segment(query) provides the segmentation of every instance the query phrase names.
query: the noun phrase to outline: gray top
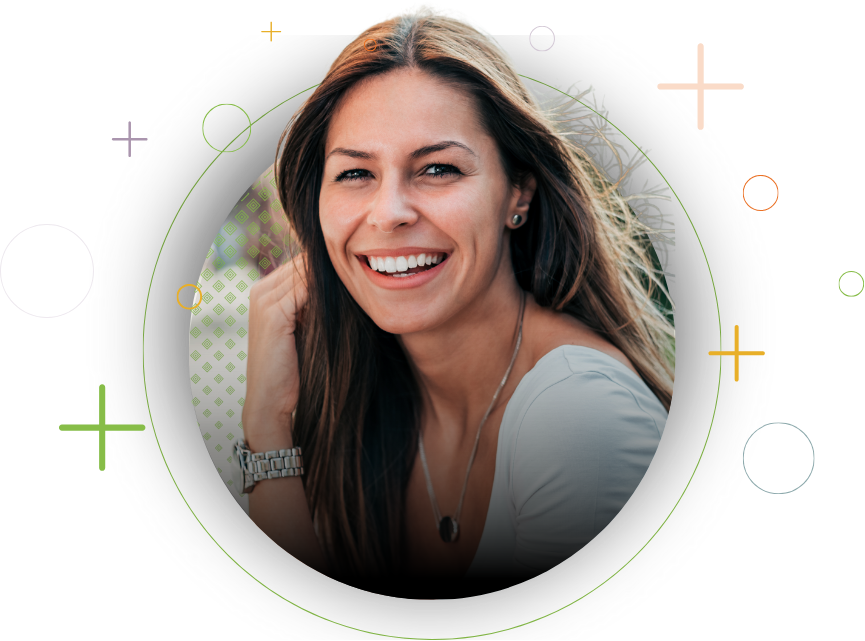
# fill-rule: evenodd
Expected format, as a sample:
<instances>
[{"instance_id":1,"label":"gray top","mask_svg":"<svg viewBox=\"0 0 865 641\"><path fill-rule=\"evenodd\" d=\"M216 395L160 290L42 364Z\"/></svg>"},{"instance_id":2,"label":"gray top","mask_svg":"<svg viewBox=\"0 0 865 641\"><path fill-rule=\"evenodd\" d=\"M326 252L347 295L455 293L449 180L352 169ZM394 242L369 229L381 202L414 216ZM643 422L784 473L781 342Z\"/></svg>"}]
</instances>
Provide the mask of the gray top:
<instances>
[{"instance_id":1,"label":"gray top","mask_svg":"<svg viewBox=\"0 0 865 641\"><path fill-rule=\"evenodd\" d=\"M506 407L499 432L493 486L486 522L476 555L464 578L526 580L551 568L573 555L606 527L626 503L642 479L654 455L664 429L667 411L639 376L614 358L588 347L561 346L545 355L521 380Z\"/></svg>"}]
</instances>

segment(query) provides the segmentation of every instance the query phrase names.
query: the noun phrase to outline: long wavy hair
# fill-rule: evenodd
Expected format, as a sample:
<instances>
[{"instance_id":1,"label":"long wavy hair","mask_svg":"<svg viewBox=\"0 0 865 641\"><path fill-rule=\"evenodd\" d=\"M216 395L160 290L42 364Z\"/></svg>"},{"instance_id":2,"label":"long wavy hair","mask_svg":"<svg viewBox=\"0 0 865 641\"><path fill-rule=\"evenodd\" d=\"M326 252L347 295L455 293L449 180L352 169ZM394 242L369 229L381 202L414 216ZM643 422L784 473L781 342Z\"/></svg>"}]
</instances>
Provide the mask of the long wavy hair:
<instances>
[{"instance_id":1,"label":"long wavy hair","mask_svg":"<svg viewBox=\"0 0 865 641\"><path fill-rule=\"evenodd\" d=\"M404 552L404 508L407 483L417 453L421 394L406 357L395 336L380 329L348 293L329 259L319 219L319 195L322 183L328 125L346 91L363 79L405 68L418 69L474 95L487 131L495 139L509 180L518 185L531 173L538 182L525 225L511 232L510 246L516 281L542 305L576 317L621 350L665 407L669 409L673 380L673 326L665 288L665 283L642 224L584 151L556 130L492 39L460 21L426 11L387 20L366 30L342 51L321 83L288 124L279 141L276 166L279 194L301 250L306 253L309 297L296 333L302 391L293 422L293 441L303 446L307 465L305 492L333 575L348 582L399 576Z\"/></svg>"}]
</instances>

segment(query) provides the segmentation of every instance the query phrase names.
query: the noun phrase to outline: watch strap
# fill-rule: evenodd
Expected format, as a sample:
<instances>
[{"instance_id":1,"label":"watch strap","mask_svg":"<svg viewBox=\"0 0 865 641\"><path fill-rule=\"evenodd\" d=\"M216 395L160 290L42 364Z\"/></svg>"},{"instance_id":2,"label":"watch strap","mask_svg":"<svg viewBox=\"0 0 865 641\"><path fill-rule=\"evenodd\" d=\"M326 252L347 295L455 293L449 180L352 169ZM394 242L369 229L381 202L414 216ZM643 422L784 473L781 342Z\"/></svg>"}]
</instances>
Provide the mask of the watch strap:
<instances>
[{"instance_id":1,"label":"watch strap","mask_svg":"<svg viewBox=\"0 0 865 641\"><path fill-rule=\"evenodd\" d=\"M298 447L255 453L251 452L243 439L239 439L235 445L235 449L243 478L243 492L248 493L253 489L256 483L268 479L300 476L304 474L302 449Z\"/></svg>"}]
</instances>

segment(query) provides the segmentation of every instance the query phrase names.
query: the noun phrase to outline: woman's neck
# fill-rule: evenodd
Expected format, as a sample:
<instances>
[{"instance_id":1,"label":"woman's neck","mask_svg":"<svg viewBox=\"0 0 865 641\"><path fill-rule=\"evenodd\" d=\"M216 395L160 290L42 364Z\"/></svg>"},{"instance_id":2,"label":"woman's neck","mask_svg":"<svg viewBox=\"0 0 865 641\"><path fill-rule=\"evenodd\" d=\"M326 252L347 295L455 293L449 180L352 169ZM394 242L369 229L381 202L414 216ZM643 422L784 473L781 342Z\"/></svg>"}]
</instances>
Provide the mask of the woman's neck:
<instances>
[{"instance_id":1,"label":"woman's neck","mask_svg":"<svg viewBox=\"0 0 865 641\"><path fill-rule=\"evenodd\" d=\"M419 382L424 403L424 413L437 428L448 432L448 436L460 440L469 435L473 439L480 421L487 409L508 367L516 346L522 291L511 274L511 279L497 279L488 290L446 323L429 331L401 335L399 339Z\"/></svg>"}]
</instances>

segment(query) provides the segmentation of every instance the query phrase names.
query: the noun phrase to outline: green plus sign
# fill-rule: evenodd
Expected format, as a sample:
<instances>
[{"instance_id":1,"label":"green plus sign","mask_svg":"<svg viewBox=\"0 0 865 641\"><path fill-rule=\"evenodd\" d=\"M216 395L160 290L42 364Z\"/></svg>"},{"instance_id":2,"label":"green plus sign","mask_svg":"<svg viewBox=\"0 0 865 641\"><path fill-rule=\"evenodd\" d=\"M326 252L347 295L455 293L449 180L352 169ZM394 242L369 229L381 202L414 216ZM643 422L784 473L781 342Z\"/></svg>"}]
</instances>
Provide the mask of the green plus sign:
<instances>
[{"instance_id":1,"label":"green plus sign","mask_svg":"<svg viewBox=\"0 0 865 641\"><path fill-rule=\"evenodd\" d=\"M99 385L99 423L95 425L60 425L60 543L63 556L110 556L108 543L105 539L105 432L144 432L144 424L109 424L105 422L105 385Z\"/></svg>"}]
</instances>

